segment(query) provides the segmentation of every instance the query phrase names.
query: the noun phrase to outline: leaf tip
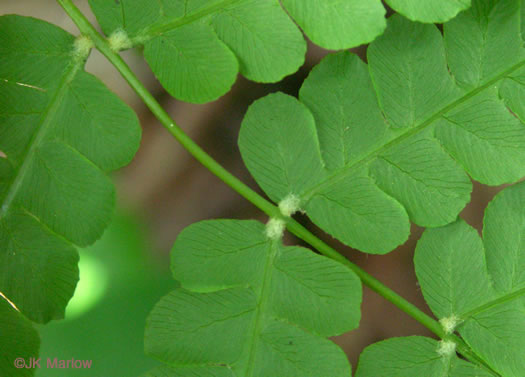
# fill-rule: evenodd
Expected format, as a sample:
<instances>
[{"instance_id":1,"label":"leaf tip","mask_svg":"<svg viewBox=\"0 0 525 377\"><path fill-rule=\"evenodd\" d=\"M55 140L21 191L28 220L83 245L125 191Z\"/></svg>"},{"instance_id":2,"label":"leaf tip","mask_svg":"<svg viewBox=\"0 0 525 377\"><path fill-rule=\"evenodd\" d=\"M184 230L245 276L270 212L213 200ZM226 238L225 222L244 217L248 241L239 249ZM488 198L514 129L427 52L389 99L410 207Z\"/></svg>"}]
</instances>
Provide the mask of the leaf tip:
<instances>
[{"instance_id":1,"label":"leaf tip","mask_svg":"<svg viewBox=\"0 0 525 377\"><path fill-rule=\"evenodd\" d=\"M285 227L285 223L282 219L271 218L266 225L265 233L267 237L268 238L272 240L278 240L282 238L284 231Z\"/></svg>"}]
</instances>

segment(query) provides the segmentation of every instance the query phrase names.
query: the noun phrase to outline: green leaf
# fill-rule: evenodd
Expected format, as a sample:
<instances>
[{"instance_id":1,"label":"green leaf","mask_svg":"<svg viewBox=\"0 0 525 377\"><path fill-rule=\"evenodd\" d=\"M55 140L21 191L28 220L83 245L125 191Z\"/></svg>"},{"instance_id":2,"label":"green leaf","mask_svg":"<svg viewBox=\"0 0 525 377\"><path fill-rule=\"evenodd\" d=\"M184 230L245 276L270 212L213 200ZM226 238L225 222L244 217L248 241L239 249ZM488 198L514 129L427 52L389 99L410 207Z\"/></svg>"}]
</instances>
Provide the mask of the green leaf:
<instances>
[{"instance_id":1,"label":"green leaf","mask_svg":"<svg viewBox=\"0 0 525 377\"><path fill-rule=\"evenodd\" d=\"M34 375L35 369L15 368L15 360L22 358L28 364L31 358L38 359L38 354L40 346L40 339L37 332L29 321L9 304L5 299L0 296L0 336L2 340L0 343L0 369L4 375L12 377L28 377Z\"/></svg>"},{"instance_id":2,"label":"green leaf","mask_svg":"<svg viewBox=\"0 0 525 377\"><path fill-rule=\"evenodd\" d=\"M522 0L521 3L521 27L522 39L525 40L525 0Z\"/></svg>"},{"instance_id":3,"label":"green leaf","mask_svg":"<svg viewBox=\"0 0 525 377\"><path fill-rule=\"evenodd\" d=\"M446 47L449 67L454 77L460 86L468 89L472 89L491 81L495 75L504 72L515 64L519 64L524 58L522 46L523 42L520 36L520 1L502 1L492 0L488 1L474 0L472 10L462 13L444 26Z\"/></svg>"},{"instance_id":4,"label":"green leaf","mask_svg":"<svg viewBox=\"0 0 525 377\"><path fill-rule=\"evenodd\" d=\"M160 367L146 373L141 377L234 377L233 372L227 368L218 366L212 366L208 367L188 367L180 368Z\"/></svg>"},{"instance_id":5,"label":"green leaf","mask_svg":"<svg viewBox=\"0 0 525 377\"><path fill-rule=\"evenodd\" d=\"M386 26L385 17L386 11L379 0L347 0L343 1L335 0L283 0L282 3L294 19L314 43L329 49L344 49L370 42L383 32Z\"/></svg>"},{"instance_id":6,"label":"green leaf","mask_svg":"<svg viewBox=\"0 0 525 377\"><path fill-rule=\"evenodd\" d=\"M386 24L384 16L386 12L380 0L308 1L284 0L282 8L279 0L211 0L167 1L131 0L121 1L89 0L90 5L104 31L116 50L144 44L146 59L156 76L169 93L175 97L190 102L202 103L214 100L229 91L234 82L238 71L248 79L258 82L276 82L297 71L304 62L306 43L299 29L289 17L288 12L311 40L323 47L333 49L344 49L370 42L384 31ZM113 38L112 35L126 38Z\"/></svg>"},{"instance_id":7,"label":"green leaf","mask_svg":"<svg viewBox=\"0 0 525 377\"><path fill-rule=\"evenodd\" d=\"M482 252L483 246L477 232L462 220L458 221L445 227L425 232L418 245L418 250L415 256L416 269L420 283L423 286L426 300L438 318L445 318L454 313L461 313L466 312L477 306L486 297L487 292L491 292L491 285L486 272L485 259ZM446 286L448 292L442 292Z\"/></svg>"},{"instance_id":8,"label":"green leaf","mask_svg":"<svg viewBox=\"0 0 525 377\"><path fill-rule=\"evenodd\" d=\"M272 199L276 201L285 197L290 193L299 192L304 187L310 187L327 176L323 168L314 117L306 106L293 97L280 93L275 93L255 102L249 109L245 117L239 139L239 144L248 168L260 171L261 185Z\"/></svg>"},{"instance_id":9,"label":"green leaf","mask_svg":"<svg viewBox=\"0 0 525 377\"><path fill-rule=\"evenodd\" d=\"M452 77L448 74L446 56L443 39L438 29L434 26L411 22L399 16L394 16L389 19L389 26L384 35L371 44L367 52L370 74L377 95L377 99L388 124L393 128L413 128L423 124L432 115L436 113L459 97L461 93L455 85Z\"/></svg>"},{"instance_id":10,"label":"green leaf","mask_svg":"<svg viewBox=\"0 0 525 377\"><path fill-rule=\"evenodd\" d=\"M411 20L428 23L442 23L448 21L456 16L460 12L469 8L471 4L471 0L386 0L386 3L389 5L395 10Z\"/></svg>"},{"instance_id":11,"label":"green leaf","mask_svg":"<svg viewBox=\"0 0 525 377\"><path fill-rule=\"evenodd\" d=\"M522 123L525 122L525 68L521 68L520 70L504 79L500 87L500 95L510 110L520 119Z\"/></svg>"},{"instance_id":12,"label":"green leaf","mask_svg":"<svg viewBox=\"0 0 525 377\"><path fill-rule=\"evenodd\" d=\"M494 186L519 180L525 173L522 163L525 151L525 128L523 123L512 115L498 96L498 90L488 88L481 93L458 106L440 119L435 134L449 154L466 168L472 178L482 183Z\"/></svg>"},{"instance_id":13,"label":"green leaf","mask_svg":"<svg viewBox=\"0 0 525 377\"><path fill-rule=\"evenodd\" d=\"M73 294L78 280L78 262L79 258L73 246L48 228L38 218L21 209L12 211L0 223L0 291L17 304L18 308L31 319L37 322L46 322L54 318L63 318L66 305Z\"/></svg>"},{"instance_id":14,"label":"green leaf","mask_svg":"<svg viewBox=\"0 0 525 377\"><path fill-rule=\"evenodd\" d=\"M503 190L486 208L482 241L476 231L461 220L442 228L426 230L416 248L415 263L416 271L425 299L438 318L452 320L457 324L457 329L472 349L497 371L506 377L524 376L525 370L525 361L522 356L525 345L525 248L525 183L520 183Z\"/></svg>"},{"instance_id":15,"label":"green leaf","mask_svg":"<svg viewBox=\"0 0 525 377\"><path fill-rule=\"evenodd\" d=\"M144 56L159 80L176 97L186 101L207 102L207 98L216 99L231 88L237 76L238 64L232 52L216 36L212 28L208 25L193 23L162 34L152 40L145 45ZM206 50L206 55L201 53ZM186 79L189 76L191 80Z\"/></svg>"},{"instance_id":16,"label":"green leaf","mask_svg":"<svg viewBox=\"0 0 525 377\"><path fill-rule=\"evenodd\" d=\"M360 319L361 285L357 276L343 265L299 247L286 247L278 240L271 240L266 235L264 226L256 221L214 220L201 222L190 226L179 235L172 252L172 271L182 286L163 298L153 310L147 322L145 340L146 352L169 366L154 372L149 376L178 376L185 371L190 375L231 376L235 375L264 377L285 376L348 376L352 372L343 351L324 338L345 332L357 327Z\"/></svg>"},{"instance_id":17,"label":"green leaf","mask_svg":"<svg viewBox=\"0 0 525 377\"><path fill-rule=\"evenodd\" d=\"M239 60L240 72L248 79L259 82L278 82L288 75L295 72L304 62L304 56L307 49L300 33L282 9L277 1L271 0L244 0L234 7L226 8L212 18L212 25L219 38L233 51Z\"/></svg>"},{"instance_id":18,"label":"green leaf","mask_svg":"<svg viewBox=\"0 0 525 377\"><path fill-rule=\"evenodd\" d=\"M275 82L296 71L303 63L306 50L306 44L300 32L280 6L278 0L222 0L204 1L198 0L169 2L165 0L152 2L147 0L122 1L90 0L90 4L105 33L109 35L123 29L131 39L132 45L143 44L145 48L145 58L159 80L169 93L175 97L190 102L202 103L214 100L229 91L236 78L238 71L251 80L262 82Z\"/></svg>"},{"instance_id":19,"label":"green leaf","mask_svg":"<svg viewBox=\"0 0 525 377\"><path fill-rule=\"evenodd\" d=\"M106 173L129 163L140 143L140 128L135 114L99 81L82 70L84 62L82 40L75 42L73 37L57 27L35 19L16 16L2 16L0 22L0 149L7 156L0 165L0 258L0 290L29 318L37 322L45 322L63 317L64 309L74 290L78 276L77 264L78 258L73 245L86 246L98 239L110 221L114 203L114 188Z\"/></svg>"},{"instance_id":20,"label":"green leaf","mask_svg":"<svg viewBox=\"0 0 525 377\"><path fill-rule=\"evenodd\" d=\"M360 356L356 377L443 377L447 376L454 377L489 377L493 375L476 366L458 358L455 354L447 355L440 354L440 343L433 339L417 336L394 338L379 342L367 347Z\"/></svg>"},{"instance_id":21,"label":"green leaf","mask_svg":"<svg viewBox=\"0 0 525 377\"><path fill-rule=\"evenodd\" d=\"M239 147L246 165L258 183L273 201L280 202L290 195L299 198L301 209L321 228L347 245L369 253L386 253L405 241L409 233L409 219L419 226L438 227L453 222L469 200L472 187L468 175L482 183L493 185L516 182L525 175L525 126L518 117L525 113L523 106L525 54L521 44L518 0L494 1L490 17L484 17L485 2L476 0L471 8L460 16L470 20L463 28L445 25L445 42L436 26L410 22L397 14L390 18L386 32L369 46L368 65L349 52L330 55L314 68L300 90L299 100L279 94L273 94L255 102L246 113L239 136ZM495 60L484 51L462 55L457 44L451 43L468 34L468 38L485 40L484 49L511 58ZM461 75L471 65L483 72L476 81ZM450 73L447 67L450 59L455 60ZM505 45L505 52L497 53Z\"/></svg>"}]
</instances>

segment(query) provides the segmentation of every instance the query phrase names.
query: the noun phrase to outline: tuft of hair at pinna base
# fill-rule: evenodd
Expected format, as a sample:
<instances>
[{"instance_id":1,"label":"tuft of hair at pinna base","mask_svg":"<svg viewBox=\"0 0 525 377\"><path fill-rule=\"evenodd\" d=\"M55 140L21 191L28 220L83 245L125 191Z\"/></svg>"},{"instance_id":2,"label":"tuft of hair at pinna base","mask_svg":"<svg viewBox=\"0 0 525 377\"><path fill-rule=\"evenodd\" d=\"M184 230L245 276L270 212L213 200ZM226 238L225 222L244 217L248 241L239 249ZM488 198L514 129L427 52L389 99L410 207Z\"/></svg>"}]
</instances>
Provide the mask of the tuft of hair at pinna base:
<instances>
[{"instance_id":1,"label":"tuft of hair at pinna base","mask_svg":"<svg viewBox=\"0 0 525 377\"><path fill-rule=\"evenodd\" d=\"M452 334L461 321L461 319L454 314L450 316L445 318L440 319L439 321L442 327L446 334Z\"/></svg>"},{"instance_id":2,"label":"tuft of hair at pinna base","mask_svg":"<svg viewBox=\"0 0 525 377\"><path fill-rule=\"evenodd\" d=\"M91 50L94 46L93 42L88 36L82 35L78 37L77 37L74 42L74 46L73 55L75 59L80 60L78 61L83 60L87 58Z\"/></svg>"},{"instance_id":3,"label":"tuft of hair at pinna base","mask_svg":"<svg viewBox=\"0 0 525 377\"><path fill-rule=\"evenodd\" d=\"M283 216L288 217L292 216L295 213L300 210L300 198L297 196L293 194L288 194L283 200L279 202L278 206Z\"/></svg>"},{"instance_id":4,"label":"tuft of hair at pinna base","mask_svg":"<svg viewBox=\"0 0 525 377\"><path fill-rule=\"evenodd\" d=\"M285 226L285 222L281 219L271 218L266 225L266 228L265 233L267 237L268 238L272 240L277 240L281 239L284 233Z\"/></svg>"},{"instance_id":5,"label":"tuft of hair at pinna base","mask_svg":"<svg viewBox=\"0 0 525 377\"><path fill-rule=\"evenodd\" d=\"M109 45L112 51L117 52L123 50L128 49L133 47L133 43L124 29L117 29L112 33L108 39Z\"/></svg>"},{"instance_id":6,"label":"tuft of hair at pinna base","mask_svg":"<svg viewBox=\"0 0 525 377\"><path fill-rule=\"evenodd\" d=\"M448 340L443 340L439 342L439 345L437 351L438 354L443 357L449 357L453 355L456 351L456 343L452 341Z\"/></svg>"}]
</instances>

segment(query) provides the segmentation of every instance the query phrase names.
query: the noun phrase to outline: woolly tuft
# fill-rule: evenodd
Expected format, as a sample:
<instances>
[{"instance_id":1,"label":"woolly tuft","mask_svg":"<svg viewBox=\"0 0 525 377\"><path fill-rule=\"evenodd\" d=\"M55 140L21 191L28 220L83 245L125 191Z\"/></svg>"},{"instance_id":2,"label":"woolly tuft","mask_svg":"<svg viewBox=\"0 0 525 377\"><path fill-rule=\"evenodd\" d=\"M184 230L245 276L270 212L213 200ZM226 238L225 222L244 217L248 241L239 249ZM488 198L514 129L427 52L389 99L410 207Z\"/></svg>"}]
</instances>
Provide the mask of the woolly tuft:
<instances>
[{"instance_id":1,"label":"woolly tuft","mask_svg":"<svg viewBox=\"0 0 525 377\"><path fill-rule=\"evenodd\" d=\"M283 220L279 219L271 218L266 225L266 235L269 239L276 240L281 239L283 235L285 227L285 223Z\"/></svg>"},{"instance_id":2,"label":"woolly tuft","mask_svg":"<svg viewBox=\"0 0 525 377\"><path fill-rule=\"evenodd\" d=\"M300 198L293 194L290 194L284 198L278 205L281 212L284 216L289 217L299 210L300 208Z\"/></svg>"},{"instance_id":3,"label":"woolly tuft","mask_svg":"<svg viewBox=\"0 0 525 377\"><path fill-rule=\"evenodd\" d=\"M122 29L117 29L112 33L108 39L109 46L113 52L118 52L122 50L128 49L133 47L133 43L129 38L127 32Z\"/></svg>"},{"instance_id":4,"label":"woolly tuft","mask_svg":"<svg viewBox=\"0 0 525 377\"><path fill-rule=\"evenodd\" d=\"M87 58L90 52L90 51L94 46L94 45L91 39L87 36L81 35L75 39L74 46L73 55L76 59L81 60L83 60Z\"/></svg>"}]
</instances>

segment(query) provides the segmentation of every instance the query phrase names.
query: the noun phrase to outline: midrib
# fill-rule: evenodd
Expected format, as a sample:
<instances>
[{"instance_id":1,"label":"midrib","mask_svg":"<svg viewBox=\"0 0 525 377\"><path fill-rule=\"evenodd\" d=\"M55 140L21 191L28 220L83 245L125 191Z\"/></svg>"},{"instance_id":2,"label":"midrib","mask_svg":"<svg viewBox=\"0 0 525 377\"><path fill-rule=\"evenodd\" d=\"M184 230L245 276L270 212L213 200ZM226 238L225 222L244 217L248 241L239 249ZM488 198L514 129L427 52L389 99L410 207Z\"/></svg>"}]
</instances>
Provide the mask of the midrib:
<instances>
[{"instance_id":1,"label":"midrib","mask_svg":"<svg viewBox=\"0 0 525 377\"><path fill-rule=\"evenodd\" d=\"M273 270L273 263L277 253L277 241L272 241L270 245L270 250L266 261L263 279L263 285L260 292L260 299L257 304L256 313L256 317L254 321L252 333L252 343L249 352L248 363L246 367L245 377L257 377L253 375L255 359L257 352L257 346L259 342L259 339L262 328L263 318L268 300L270 291L269 292Z\"/></svg>"},{"instance_id":2,"label":"midrib","mask_svg":"<svg viewBox=\"0 0 525 377\"><path fill-rule=\"evenodd\" d=\"M472 90L443 108L439 110L419 125L410 129L381 147L374 150L360 160L333 171L328 177L319 183L303 192L300 196L304 202L308 202L315 194L325 189L330 187L345 178L352 172L365 165L387 150L399 144L405 140L425 129L448 112L459 106L478 94L496 83L508 75L516 71L525 65L525 60L523 60L496 76L481 86Z\"/></svg>"},{"instance_id":3,"label":"midrib","mask_svg":"<svg viewBox=\"0 0 525 377\"><path fill-rule=\"evenodd\" d=\"M485 304L478 307L468 312L461 315L461 320L465 320L473 316L490 309L497 306L513 300L522 296L525 296L525 288L520 289L504 295L496 299L490 301Z\"/></svg>"},{"instance_id":4,"label":"midrib","mask_svg":"<svg viewBox=\"0 0 525 377\"><path fill-rule=\"evenodd\" d=\"M30 141L23 156L22 163L16 171L14 179L10 185L4 198L0 210L0 219L6 216L11 206L13 201L21 187L25 177L31 165L31 161L39 144L43 139L52 124L52 121L59 108L66 93L69 85L76 75L84 61L73 59L62 77L61 81L57 90L42 114L39 124Z\"/></svg>"},{"instance_id":5,"label":"midrib","mask_svg":"<svg viewBox=\"0 0 525 377\"><path fill-rule=\"evenodd\" d=\"M160 22L153 25L145 29L143 33L145 37L152 37L159 34L170 31L191 23L207 16L227 6L243 1L244 0L222 0L210 6L204 8L188 16L184 16L167 22Z\"/></svg>"}]
</instances>

